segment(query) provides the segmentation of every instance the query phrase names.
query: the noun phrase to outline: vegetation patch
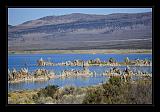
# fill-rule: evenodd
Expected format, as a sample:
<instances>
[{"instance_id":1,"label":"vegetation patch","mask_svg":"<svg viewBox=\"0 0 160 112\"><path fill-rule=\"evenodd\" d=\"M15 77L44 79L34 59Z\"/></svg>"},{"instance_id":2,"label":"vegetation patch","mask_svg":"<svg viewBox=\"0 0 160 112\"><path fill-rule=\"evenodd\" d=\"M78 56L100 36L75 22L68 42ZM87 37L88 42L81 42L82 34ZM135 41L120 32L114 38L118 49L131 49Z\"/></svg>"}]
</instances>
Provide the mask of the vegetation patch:
<instances>
[{"instance_id":1,"label":"vegetation patch","mask_svg":"<svg viewBox=\"0 0 160 112\"><path fill-rule=\"evenodd\" d=\"M152 79L147 79L143 80L143 79L132 82L130 81L125 82L114 77L115 78L109 78L111 79L107 82L101 85L85 87L80 87L68 86L61 88L55 85L50 85L43 89L37 90L27 90L16 92L9 92L8 95L8 103L11 104L152 104Z\"/></svg>"}]
</instances>

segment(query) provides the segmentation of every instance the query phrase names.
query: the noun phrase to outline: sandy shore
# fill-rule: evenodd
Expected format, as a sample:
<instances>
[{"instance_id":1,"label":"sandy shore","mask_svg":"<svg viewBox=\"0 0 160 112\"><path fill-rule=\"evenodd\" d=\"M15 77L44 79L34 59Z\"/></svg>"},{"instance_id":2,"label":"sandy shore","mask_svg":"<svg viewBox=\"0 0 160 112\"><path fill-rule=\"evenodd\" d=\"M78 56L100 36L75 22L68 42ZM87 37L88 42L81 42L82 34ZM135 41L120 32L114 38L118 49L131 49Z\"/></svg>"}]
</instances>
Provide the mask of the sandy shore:
<instances>
[{"instance_id":1,"label":"sandy shore","mask_svg":"<svg viewBox=\"0 0 160 112\"><path fill-rule=\"evenodd\" d=\"M93 49L89 50L44 50L28 51L8 51L8 54L53 54L51 53L56 54L99 54L97 53L102 54L132 54L130 53L135 54L152 54L152 49L104 49L102 50Z\"/></svg>"}]
</instances>

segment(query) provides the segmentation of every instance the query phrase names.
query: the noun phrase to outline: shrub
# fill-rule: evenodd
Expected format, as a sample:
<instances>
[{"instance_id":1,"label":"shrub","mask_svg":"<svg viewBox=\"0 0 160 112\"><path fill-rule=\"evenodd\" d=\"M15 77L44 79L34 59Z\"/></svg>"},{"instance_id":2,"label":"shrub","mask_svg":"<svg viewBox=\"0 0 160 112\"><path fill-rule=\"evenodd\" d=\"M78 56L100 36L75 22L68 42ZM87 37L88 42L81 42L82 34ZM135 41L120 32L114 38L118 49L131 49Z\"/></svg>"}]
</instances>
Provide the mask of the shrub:
<instances>
[{"instance_id":1,"label":"shrub","mask_svg":"<svg viewBox=\"0 0 160 112\"><path fill-rule=\"evenodd\" d=\"M75 100L75 96L70 94L68 95L64 95L61 100L61 103L66 104L73 104L74 100Z\"/></svg>"},{"instance_id":2,"label":"shrub","mask_svg":"<svg viewBox=\"0 0 160 112\"><path fill-rule=\"evenodd\" d=\"M102 85L103 89L97 88L97 87L93 89L93 87L90 91L88 88L87 95L86 94L85 99L83 101L84 104L92 104L96 103L107 104L151 104L152 102L152 81L146 81L140 80L142 81L136 81L135 83L129 82L120 84L120 87L119 84L119 79L113 79L109 81L111 82Z\"/></svg>"},{"instance_id":3,"label":"shrub","mask_svg":"<svg viewBox=\"0 0 160 112\"><path fill-rule=\"evenodd\" d=\"M56 100L56 103L61 104L81 104L83 100L85 95L84 94L80 95L75 95L69 94L67 95L68 94L64 95L60 98Z\"/></svg>"},{"instance_id":4,"label":"shrub","mask_svg":"<svg viewBox=\"0 0 160 112\"><path fill-rule=\"evenodd\" d=\"M39 104L47 104L56 103L65 104L63 103L72 104L81 104L79 103L88 104L151 104L152 102L152 80L148 79L142 80L143 79L133 82L129 82L123 83L123 80L119 86L119 79L113 78L109 82L98 86L83 87L77 88L79 87L67 87L58 89L58 86L48 86L45 88L40 90L34 91L36 90L31 91L17 92L9 93L8 96L8 103L11 104L28 104L32 103Z\"/></svg>"},{"instance_id":5,"label":"shrub","mask_svg":"<svg viewBox=\"0 0 160 112\"><path fill-rule=\"evenodd\" d=\"M35 94L32 96L32 100L35 102L37 102L37 101L39 98L37 94Z\"/></svg>"},{"instance_id":6,"label":"shrub","mask_svg":"<svg viewBox=\"0 0 160 112\"><path fill-rule=\"evenodd\" d=\"M42 97L40 96L47 97L54 97L55 92L58 90L58 86L54 85L50 85L48 86L43 89L42 89L37 93L38 97Z\"/></svg>"},{"instance_id":7,"label":"shrub","mask_svg":"<svg viewBox=\"0 0 160 112\"><path fill-rule=\"evenodd\" d=\"M121 79L118 77L113 77L109 79L109 84L119 86L122 84Z\"/></svg>"},{"instance_id":8,"label":"shrub","mask_svg":"<svg viewBox=\"0 0 160 112\"><path fill-rule=\"evenodd\" d=\"M119 99L119 97L122 93L123 90L121 88L122 86L113 85L109 83L105 83L107 84L103 84L104 91L103 94L104 98L103 96L103 103L109 104L113 104L116 103L114 104L118 103Z\"/></svg>"},{"instance_id":9,"label":"shrub","mask_svg":"<svg viewBox=\"0 0 160 112\"><path fill-rule=\"evenodd\" d=\"M72 86L68 86L70 87L65 87L63 91L64 94L73 94L76 90L76 88Z\"/></svg>"},{"instance_id":10,"label":"shrub","mask_svg":"<svg viewBox=\"0 0 160 112\"><path fill-rule=\"evenodd\" d=\"M54 100L53 101L52 97L46 97L45 100L45 104L52 104Z\"/></svg>"},{"instance_id":11,"label":"shrub","mask_svg":"<svg viewBox=\"0 0 160 112\"><path fill-rule=\"evenodd\" d=\"M138 81L137 84L135 84L128 88L128 92L126 96L127 102L127 103L142 104L151 104L152 102L152 83L151 81L147 82L149 81L145 81L141 80L143 81Z\"/></svg>"},{"instance_id":12,"label":"shrub","mask_svg":"<svg viewBox=\"0 0 160 112\"><path fill-rule=\"evenodd\" d=\"M21 97L23 98L18 98L16 102L18 103L16 104L31 104L35 102L29 98L25 97Z\"/></svg>"},{"instance_id":13,"label":"shrub","mask_svg":"<svg viewBox=\"0 0 160 112\"><path fill-rule=\"evenodd\" d=\"M100 104L103 98L103 89L101 88L94 88L89 90L88 90L86 95L83 101L83 104Z\"/></svg>"}]
</instances>

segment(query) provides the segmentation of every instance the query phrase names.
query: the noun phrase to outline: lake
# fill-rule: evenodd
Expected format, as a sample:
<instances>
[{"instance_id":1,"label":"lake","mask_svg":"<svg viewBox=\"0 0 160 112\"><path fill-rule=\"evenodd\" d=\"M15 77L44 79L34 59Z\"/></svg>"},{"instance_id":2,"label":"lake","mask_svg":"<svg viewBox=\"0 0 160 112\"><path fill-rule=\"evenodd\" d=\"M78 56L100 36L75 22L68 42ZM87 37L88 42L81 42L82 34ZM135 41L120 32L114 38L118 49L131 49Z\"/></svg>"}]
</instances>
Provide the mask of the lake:
<instances>
[{"instance_id":1,"label":"lake","mask_svg":"<svg viewBox=\"0 0 160 112\"><path fill-rule=\"evenodd\" d=\"M140 59L147 59L152 60L152 54L14 54L8 56L8 69L11 70L14 68L17 70L19 70L24 67L31 71L31 72L39 68L43 68L48 70L52 70L53 71L58 75L64 70L72 70L70 69L80 70L84 68L77 66L50 66L40 67L36 66L36 62L41 58L52 62L57 63L68 61L79 60L89 60L98 58L102 61L108 61L111 57L116 59L117 62L121 62L125 60L123 59L127 57L131 60ZM34 89L43 88L48 85L53 84L57 85L61 87L68 85L72 85L81 87L83 86L87 86L96 85L100 83L106 82L108 79L107 77L101 76L96 76L98 77L80 78L60 79L52 79L47 81L29 82L23 82L12 84L8 84L8 90L10 91L28 89ZM102 74L104 72L108 70L113 67L105 66L90 66L89 69L90 71L95 72L98 74ZM137 70L151 73L152 73L152 67L131 67L131 71L132 69L135 73ZM117 68L123 69L127 68L125 66L122 66Z\"/></svg>"}]
</instances>

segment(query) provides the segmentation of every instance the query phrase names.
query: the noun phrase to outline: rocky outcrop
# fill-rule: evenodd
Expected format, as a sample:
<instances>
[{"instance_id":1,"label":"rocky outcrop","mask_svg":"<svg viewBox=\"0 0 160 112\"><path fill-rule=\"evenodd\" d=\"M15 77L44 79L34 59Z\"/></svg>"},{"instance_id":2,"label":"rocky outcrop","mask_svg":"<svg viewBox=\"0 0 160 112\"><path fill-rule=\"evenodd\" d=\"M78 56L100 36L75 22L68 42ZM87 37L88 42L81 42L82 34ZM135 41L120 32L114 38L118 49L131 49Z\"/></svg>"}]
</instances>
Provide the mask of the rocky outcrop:
<instances>
[{"instance_id":1,"label":"rocky outcrop","mask_svg":"<svg viewBox=\"0 0 160 112\"><path fill-rule=\"evenodd\" d=\"M8 80L16 80L14 81L22 79L26 80L30 78L31 76L28 71L28 69L24 68L23 67L20 71L16 71L16 69L13 69L13 72L9 72L8 76Z\"/></svg>"},{"instance_id":2,"label":"rocky outcrop","mask_svg":"<svg viewBox=\"0 0 160 112\"><path fill-rule=\"evenodd\" d=\"M55 73L53 72L49 72L48 70L42 69L38 69L32 73L29 73L28 70L29 69L23 68L19 71L16 71L16 69L13 69L12 73L9 69L8 72L9 70L8 75L8 81L12 83L12 82L16 82L29 81L33 81L48 80L54 78L55 78Z\"/></svg>"},{"instance_id":3,"label":"rocky outcrop","mask_svg":"<svg viewBox=\"0 0 160 112\"><path fill-rule=\"evenodd\" d=\"M106 76L110 78L115 78L113 77L119 78L123 81L125 82L133 80L133 77L144 78L142 79L147 78L152 78L152 74L148 73L141 72L139 71L135 73L132 71L131 71L130 67L127 66L124 70L121 70L115 67L104 73L103 72L103 76Z\"/></svg>"},{"instance_id":4,"label":"rocky outcrop","mask_svg":"<svg viewBox=\"0 0 160 112\"><path fill-rule=\"evenodd\" d=\"M119 68L115 67L114 67L108 71L105 71L107 72L101 74L97 74L94 70L94 72L92 72L87 68L89 67L83 67L83 69L81 70L63 70L61 74L62 75L56 75L54 71L50 71L45 69L38 69L32 72L31 74L26 68L22 68L22 69L18 71L15 69L12 70L14 71L10 71L8 68L8 82L11 83L26 81L37 81L53 79L60 78L70 78L87 77L97 77L98 75L101 76L105 76L109 78L115 78L113 77L119 78L123 81L125 82L129 81L133 79L133 77L144 78L149 79L147 78L152 78L152 73L143 72L137 71L139 72L133 72L128 65L124 70L120 70Z\"/></svg>"},{"instance_id":5,"label":"rocky outcrop","mask_svg":"<svg viewBox=\"0 0 160 112\"><path fill-rule=\"evenodd\" d=\"M54 63L46 61L41 58L41 59L37 61L37 65L40 66L53 66L54 64Z\"/></svg>"},{"instance_id":6,"label":"rocky outcrop","mask_svg":"<svg viewBox=\"0 0 160 112\"><path fill-rule=\"evenodd\" d=\"M84 67L83 70L64 70L61 75L60 77L62 78L66 78L77 77L81 76L82 77L88 77L92 75L93 73L89 71L90 70L86 67Z\"/></svg>"}]
</instances>

